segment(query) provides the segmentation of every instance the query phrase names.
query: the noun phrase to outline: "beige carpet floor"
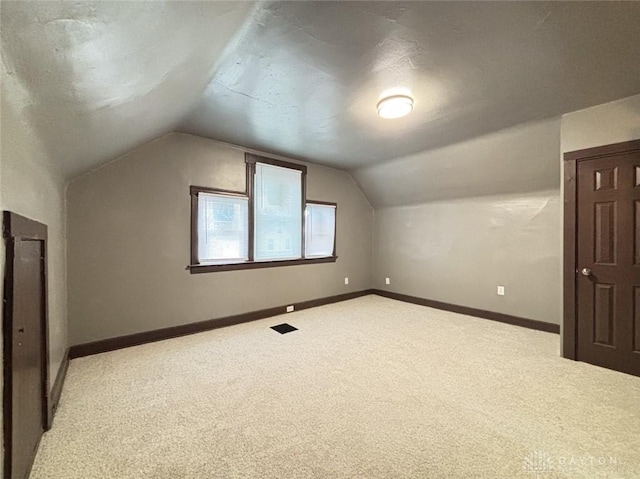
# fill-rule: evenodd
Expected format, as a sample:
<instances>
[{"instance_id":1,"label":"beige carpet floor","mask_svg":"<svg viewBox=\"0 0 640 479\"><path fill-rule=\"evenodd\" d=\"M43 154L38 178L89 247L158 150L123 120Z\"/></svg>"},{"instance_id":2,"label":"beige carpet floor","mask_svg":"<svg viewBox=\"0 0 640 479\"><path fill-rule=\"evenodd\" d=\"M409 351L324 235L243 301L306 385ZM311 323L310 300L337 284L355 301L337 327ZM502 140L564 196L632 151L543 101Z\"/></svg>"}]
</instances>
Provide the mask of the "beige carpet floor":
<instances>
[{"instance_id":1,"label":"beige carpet floor","mask_svg":"<svg viewBox=\"0 0 640 479\"><path fill-rule=\"evenodd\" d=\"M471 478L539 479L562 478L640 478L640 378L559 358L559 336L371 296L241 325L71 361L55 425L42 440L31 479L250 478ZM282 336L268 328L285 320L300 329Z\"/></svg>"}]
</instances>

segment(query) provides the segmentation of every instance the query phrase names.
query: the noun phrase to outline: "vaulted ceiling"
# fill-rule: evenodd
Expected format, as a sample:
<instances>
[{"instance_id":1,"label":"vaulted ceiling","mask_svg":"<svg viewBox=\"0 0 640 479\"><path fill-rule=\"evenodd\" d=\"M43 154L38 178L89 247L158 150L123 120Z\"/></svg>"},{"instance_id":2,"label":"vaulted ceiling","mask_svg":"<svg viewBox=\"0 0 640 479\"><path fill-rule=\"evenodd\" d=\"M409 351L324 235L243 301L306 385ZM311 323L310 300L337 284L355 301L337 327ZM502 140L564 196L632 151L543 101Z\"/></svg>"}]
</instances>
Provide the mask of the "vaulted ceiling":
<instances>
[{"instance_id":1,"label":"vaulted ceiling","mask_svg":"<svg viewBox=\"0 0 640 479\"><path fill-rule=\"evenodd\" d=\"M1 12L3 71L3 96L8 96L13 106L37 133L46 150L69 178L116 157L139 145L176 129L184 117L201 101L203 92L216 71L221 55L233 37L240 32L253 4L242 2L150 2L141 1L61 2L1 1Z\"/></svg>"},{"instance_id":2,"label":"vaulted ceiling","mask_svg":"<svg viewBox=\"0 0 640 479\"><path fill-rule=\"evenodd\" d=\"M168 131L181 131L351 170L463 140L520 123L558 115L640 92L640 2L631 2L241 2L2 2L3 94L39 134L40 139L68 177L86 171ZM392 121L378 118L375 107L383 93L409 90L415 98L415 110L409 117Z\"/></svg>"}]
</instances>

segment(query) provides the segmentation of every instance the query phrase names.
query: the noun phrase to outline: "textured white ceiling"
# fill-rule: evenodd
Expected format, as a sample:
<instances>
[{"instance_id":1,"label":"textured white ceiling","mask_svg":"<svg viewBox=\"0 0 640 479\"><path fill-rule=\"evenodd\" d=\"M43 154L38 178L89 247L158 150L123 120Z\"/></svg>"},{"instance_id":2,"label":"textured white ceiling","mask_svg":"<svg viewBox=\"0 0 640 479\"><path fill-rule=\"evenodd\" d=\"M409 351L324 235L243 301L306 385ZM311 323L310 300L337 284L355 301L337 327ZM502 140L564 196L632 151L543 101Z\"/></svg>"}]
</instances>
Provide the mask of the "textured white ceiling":
<instances>
[{"instance_id":1,"label":"textured white ceiling","mask_svg":"<svg viewBox=\"0 0 640 479\"><path fill-rule=\"evenodd\" d=\"M2 91L24 122L29 122L51 157L68 177L90 169L158 136L173 130L200 99L217 66L220 55L233 36L239 32L253 6L251 2L163 2L105 1L99 2L1 1L2 58Z\"/></svg>"},{"instance_id":2,"label":"textured white ceiling","mask_svg":"<svg viewBox=\"0 0 640 479\"><path fill-rule=\"evenodd\" d=\"M421 152L386 162L360 168L352 172L355 181L365 192L371 204L376 208L421 204L437 201L474 197L524 193L533 191L554 190L559 195L561 162L560 143L561 123L559 118L551 118L523 124L439 148Z\"/></svg>"},{"instance_id":3,"label":"textured white ceiling","mask_svg":"<svg viewBox=\"0 0 640 479\"><path fill-rule=\"evenodd\" d=\"M263 4L233 49L228 50L198 106L181 128L185 131L269 151L351 169L441 146L536 119L553 116L640 92L640 2L291 2ZM396 120L383 120L376 115L376 104L384 92L410 90L415 98L415 110L410 116Z\"/></svg>"},{"instance_id":4,"label":"textured white ceiling","mask_svg":"<svg viewBox=\"0 0 640 479\"><path fill-rule=\"evenodd\" d=\"M553 116L640 92L640 2L272 2L255 5L248 2L2 2L3 93L35 131L67 177L76 175L170 130L179 130L255 148L345 168L357 168L455 142L534 119ZM375 106L383 92L410 90L415 98L415 111L407 118L391 121L377 118Z\"/></svg>"}]
</instances>

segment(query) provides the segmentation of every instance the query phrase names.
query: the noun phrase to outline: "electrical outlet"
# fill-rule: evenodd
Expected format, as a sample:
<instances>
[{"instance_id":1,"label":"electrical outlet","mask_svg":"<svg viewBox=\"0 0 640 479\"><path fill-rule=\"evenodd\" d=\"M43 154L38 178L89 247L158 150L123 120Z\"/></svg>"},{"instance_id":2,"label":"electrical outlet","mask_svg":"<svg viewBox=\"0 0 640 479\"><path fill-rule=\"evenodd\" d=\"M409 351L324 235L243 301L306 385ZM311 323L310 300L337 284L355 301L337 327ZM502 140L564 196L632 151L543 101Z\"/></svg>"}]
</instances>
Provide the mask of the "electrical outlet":
<instances>
[{"instance_id":1,"label":"electrical outlet","mask_svg":"<svg viewBox=\"0 0 640 479\"><path fill-rule=\"evenodd\" d=\"M385 284L388 285L390 284L390 279L391 278L387 277L385 279Z\"/></svg>"},{"instance_id":2,"label":"electrical outlet","mask_svg":"<svg viewBox=\"0 0 640 479\"><path fill-rule=\"evenodd\" d=\"M344 279L344 284L347 285L349 284L349 279L350 278L346 277Z\"/></svg>"},{"instance_id":3,"label":"electrical outlet","mask_svg":"<svg viewBox=\"0 0 640 479\"><path fill-rule=\"evenodd\" d=\"M501 296L504 296L505 294L505 287L503 286L497 286L497 294Z\"/></svg>"},{"instance_id":4,"label":"electrical outlet","mask_svg":"<svg viewBox=\"0 0 640 479\"><path fill-rule=\"evenodd\" d=\"M295 311L294 310L294 305L290 305L286 307L286 309L287 313Z\"/></svg>"}]
</instances>

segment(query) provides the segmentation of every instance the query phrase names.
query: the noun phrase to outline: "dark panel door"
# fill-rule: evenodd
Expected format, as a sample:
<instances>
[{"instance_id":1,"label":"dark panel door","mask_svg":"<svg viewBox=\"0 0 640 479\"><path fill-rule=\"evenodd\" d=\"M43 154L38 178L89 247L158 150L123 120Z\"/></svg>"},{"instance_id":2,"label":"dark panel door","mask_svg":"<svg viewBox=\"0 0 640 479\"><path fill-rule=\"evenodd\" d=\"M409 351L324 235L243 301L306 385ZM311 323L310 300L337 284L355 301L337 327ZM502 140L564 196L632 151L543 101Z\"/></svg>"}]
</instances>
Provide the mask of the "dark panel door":
<instances>
[{"instance_id":1,"label":"dark panel door","mask_svg":"<svg viewBox=\"0 0 640 479\"><path fill-rule=\"evenodd\" d=\"M577 207L577 275L577 359L583 361L640 376L640 156L640 152L634 152L578 162Z\"/></svg>"},{"instance_id":2,"label":"dark panel door","mask_svg":"<svg viewBox=\"0 0 640 479\"><path fill-rule=\"evenodd\" d=\"M13 282L12 361L12 418L11 479L24 479L29 473L44 429L43 392L43 359L42 355L44 306L44 242L36 240L15 240L14 247Z\"/></svg>"}]
</instances>

